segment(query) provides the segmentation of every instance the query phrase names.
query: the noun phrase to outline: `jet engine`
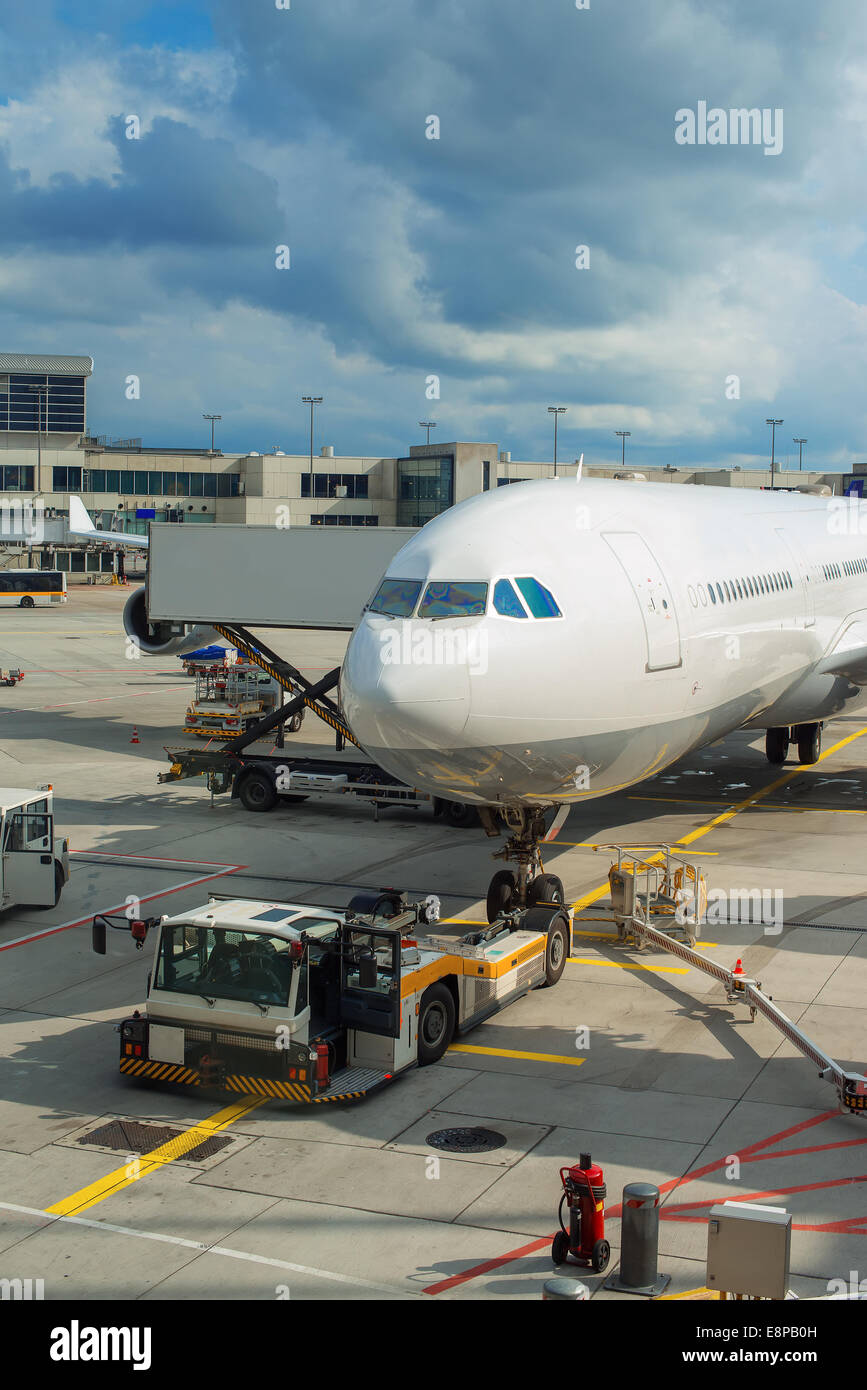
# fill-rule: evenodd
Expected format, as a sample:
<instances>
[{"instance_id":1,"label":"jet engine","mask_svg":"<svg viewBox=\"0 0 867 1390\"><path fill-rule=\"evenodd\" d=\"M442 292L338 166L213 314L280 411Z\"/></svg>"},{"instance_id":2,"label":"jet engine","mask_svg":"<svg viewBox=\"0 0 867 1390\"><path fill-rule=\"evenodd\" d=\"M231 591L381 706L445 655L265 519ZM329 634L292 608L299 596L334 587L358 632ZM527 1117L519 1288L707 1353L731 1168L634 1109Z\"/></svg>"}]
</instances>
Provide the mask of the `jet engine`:
<instances>
[{"instance_id":1,"label":"jet engine","mask_svg":"<svg viewBox=\"0 0 867 1390\"><path fill-rule=\"evenodd\" d=\"M182 655L221 640L220 636L212 627L184 625L166 622L148 622L145 600L145 588L141 587L132 592L125 605L123 615L124 628L128 636L135 641L142 653L149 656L156 655L163 656Z\"/></svg>"}]
</instances>

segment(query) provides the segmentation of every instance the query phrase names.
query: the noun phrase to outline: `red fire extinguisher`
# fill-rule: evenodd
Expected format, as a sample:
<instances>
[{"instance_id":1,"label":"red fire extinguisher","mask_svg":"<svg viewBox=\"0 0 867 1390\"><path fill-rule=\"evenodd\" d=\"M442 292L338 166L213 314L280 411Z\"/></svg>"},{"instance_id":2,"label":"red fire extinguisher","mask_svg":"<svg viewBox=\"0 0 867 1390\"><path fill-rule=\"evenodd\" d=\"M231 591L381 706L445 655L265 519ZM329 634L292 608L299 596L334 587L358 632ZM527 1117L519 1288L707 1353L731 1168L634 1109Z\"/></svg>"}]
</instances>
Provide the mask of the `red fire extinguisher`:
<instances>
[{"instance_id":1,"label":"red fire extinguisher","mask_svg":"<svg viewBox=\"0 0 867 1390\"><path fill-rule=\"evenodd\" d=\"M557 1265L570 1261L589 1266L598 1274L604 1271L610 1259L610 1244L604 1237L604 1203L606 1192L603 1169L593 1163L589 1153L583 1153L577 1165L561 1168L560 1175L563 1188L558 1214L560 1229L555 1236L552 1245L552 1260ZM568 1231L563 1221L563 1204L568 1203L569 1217Z\"/></svg>"}]
</instances>

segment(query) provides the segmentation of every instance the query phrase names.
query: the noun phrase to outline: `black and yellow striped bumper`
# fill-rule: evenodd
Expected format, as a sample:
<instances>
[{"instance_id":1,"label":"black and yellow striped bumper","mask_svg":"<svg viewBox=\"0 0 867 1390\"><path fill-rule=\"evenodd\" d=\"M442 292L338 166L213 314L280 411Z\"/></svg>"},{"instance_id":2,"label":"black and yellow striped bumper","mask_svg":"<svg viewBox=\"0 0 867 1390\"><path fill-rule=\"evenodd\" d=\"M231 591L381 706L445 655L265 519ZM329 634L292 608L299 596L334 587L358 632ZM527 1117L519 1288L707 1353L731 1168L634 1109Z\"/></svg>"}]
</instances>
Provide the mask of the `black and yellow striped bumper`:
<instances>
[{"instance_id":1,"label":"black and yellow striped bumper","mask_svg":"<svg viewBox=\"0 0 867 1390\"><path fill-rule=\"evenodd\" d=\"M372 1085L344 1091L334 1086L320 1096L314 1095L306 1085L264 1077L230 1074L223 1079L219 1088L230 1092L257 1095L270 1098L290 1100L300 1104L318 1104L340 1101L359 1100L383 1081L378 1077L371 1077ZM121 1073L140 1079L192 1086L205 1085L198 1071L184 1066L131 1057L121 1057L120 1062Z\"/></svg>"}]
</instances>

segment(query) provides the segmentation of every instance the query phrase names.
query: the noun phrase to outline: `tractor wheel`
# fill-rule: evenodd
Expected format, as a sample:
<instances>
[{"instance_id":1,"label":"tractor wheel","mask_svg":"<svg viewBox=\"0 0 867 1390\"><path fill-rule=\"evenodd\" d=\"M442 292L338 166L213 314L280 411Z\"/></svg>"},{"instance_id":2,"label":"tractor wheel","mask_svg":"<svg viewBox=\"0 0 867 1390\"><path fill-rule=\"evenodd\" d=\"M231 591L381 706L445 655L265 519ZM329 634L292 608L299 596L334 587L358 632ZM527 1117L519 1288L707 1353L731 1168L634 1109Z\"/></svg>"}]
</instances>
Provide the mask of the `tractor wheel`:
<instances>
[{"instance_id":1,"label":"tractor wheel","mask_svg":"<svg viewBox=\"0 0 867 1390\"><path fill-rule=\"evenodd\" d=\"M455 1008L453 996L446 985L437 983L428 988L422 996L419 1008L417 1049L419 1066L429 1065L441 1059L453 1037L455 1021Z\"/></svg>"},{"instance_id":2,"label":"tractor wheel","mask_svg":"<svg viewBox=\"0 0 867 1390\"><path fill-rule=\"evenodd\" d=\"M568 925L559 913L551 919L548 932L545 961L545 986L550 987L557 983L563 975L569 952L569 943Z\"/></svg>"}]
</instances>

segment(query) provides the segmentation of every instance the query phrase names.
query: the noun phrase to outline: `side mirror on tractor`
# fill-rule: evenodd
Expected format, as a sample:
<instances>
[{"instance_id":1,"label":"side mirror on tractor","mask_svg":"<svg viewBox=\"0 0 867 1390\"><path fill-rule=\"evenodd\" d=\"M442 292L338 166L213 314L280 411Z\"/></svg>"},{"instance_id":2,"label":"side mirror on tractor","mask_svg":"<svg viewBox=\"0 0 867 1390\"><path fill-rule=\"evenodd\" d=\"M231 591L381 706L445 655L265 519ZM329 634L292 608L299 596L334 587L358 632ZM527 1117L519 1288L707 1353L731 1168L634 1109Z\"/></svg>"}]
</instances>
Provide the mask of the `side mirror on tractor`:
<instances>
[{"instance_id":1,"label":"side mirror on tractor","mask_svg":"<svg viewBox=\"0 0 867 1390\"><path fill-rule=\"evenodd\" d=\"M106 955L106 928L129 931L135 941L137 950L142 950L148 930L159 924L161 918L139 919L130 919L124 915L112 914L96 914L92 920L92 952L102 955Z\"/></svg>"}]
</instances>

